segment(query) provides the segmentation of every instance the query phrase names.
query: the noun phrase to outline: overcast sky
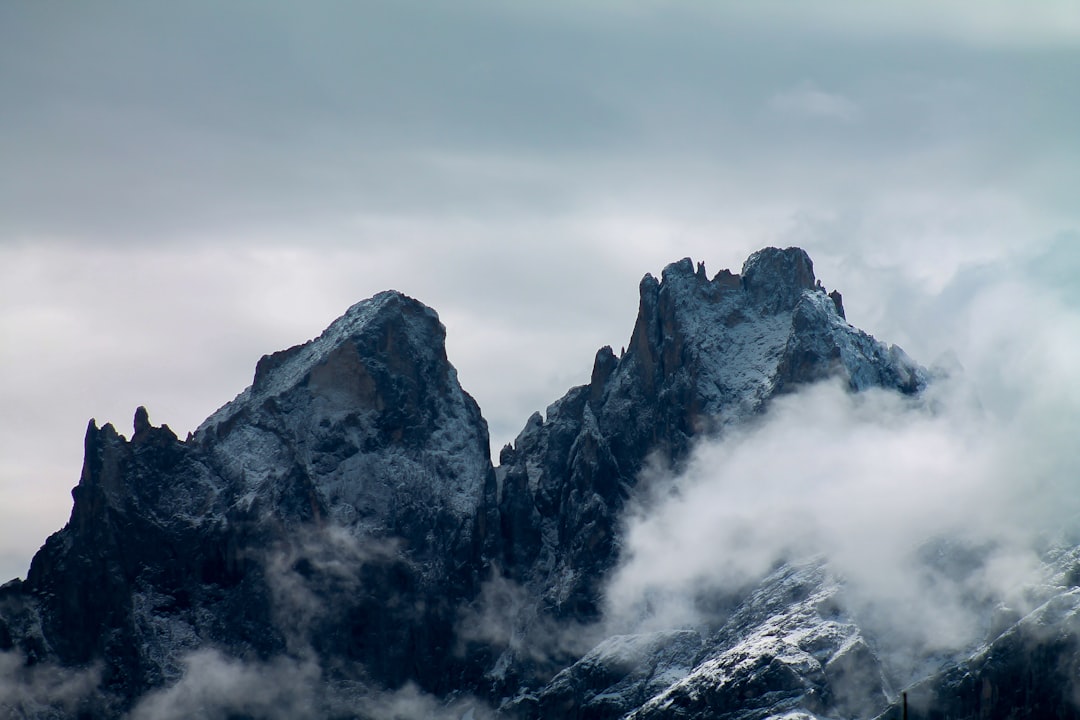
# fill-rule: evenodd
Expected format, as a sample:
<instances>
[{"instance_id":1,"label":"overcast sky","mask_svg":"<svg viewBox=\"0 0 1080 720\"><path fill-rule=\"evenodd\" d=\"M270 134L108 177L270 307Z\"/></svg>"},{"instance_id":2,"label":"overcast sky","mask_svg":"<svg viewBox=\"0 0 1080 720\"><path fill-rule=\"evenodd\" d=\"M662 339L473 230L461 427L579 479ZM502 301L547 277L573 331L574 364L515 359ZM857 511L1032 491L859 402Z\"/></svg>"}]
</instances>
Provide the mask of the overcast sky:
<instances>
[{"instance_id":1,"label":"overcast sky","mask_svg":"<svg viewBox=\"0 0 1080 720\"><path fill-rule=\"evenodd\" d=\"M984 397L1018 397L1050 382L1063 421L1078 407L1076 318L1080 267L1080 7L1072 2L648 2L133 2L6 2L0 12L0 578L24 576L32 554L68 517L88 419L113 423L126 435L138 404L182 436L249 384L259 356L312 338L354 302L393 287L435 307L447 327L449 357L485 413L495 448L513 439L528 415L588 378L596 348L625 345L633 325L640 277L684 256L737 271L747 254L765 245L801 245L810 252L823 283L844 293L849 320L929 364L950 352L983 384ZM1037 347L1047 342L1058 376L1013 373Z\"/></svg>"}]
</instances>

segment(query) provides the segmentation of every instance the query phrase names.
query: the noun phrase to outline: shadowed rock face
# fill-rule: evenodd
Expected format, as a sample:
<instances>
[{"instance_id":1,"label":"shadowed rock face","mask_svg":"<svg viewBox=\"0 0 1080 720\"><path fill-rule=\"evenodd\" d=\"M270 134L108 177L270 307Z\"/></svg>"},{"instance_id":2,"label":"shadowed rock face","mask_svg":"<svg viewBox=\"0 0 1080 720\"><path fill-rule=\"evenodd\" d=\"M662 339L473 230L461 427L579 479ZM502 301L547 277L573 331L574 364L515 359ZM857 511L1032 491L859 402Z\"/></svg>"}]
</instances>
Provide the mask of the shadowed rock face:
<instances>
[{"instance_id":1,"label":"shadowed rock face","mask_svg":"<svg viewBox=\"0 0 1080 720\"><path fill-rule=\"evenodd\" d=\"M768 248L749 257L740 275L724 270L712 277L686 258L641 281L638 315L625 353L598 350L590 380L532 417L492 468L486 424L445 356L445 332L433 310L391 291L357 304L313 341L261 358L250 387L207 419L186 442L137 409L130 441L109 425L87 427L85 460L70 520L36 555L26 581L0 587L0 651L14 651L29 662L101 667L101 691L58 715L119 716L148 691L182 681L189 652L208 647L249 662L313 662L318 669L320 716L355 717L375 691L413 685L441 700L467 693L485 698L507 717L760 717L789 708L858 714L869 708L849 690L855 681L876 688L872 707L883 705L885 688L875 659L853 623L830 612L833 583L819 568L788 569L727 607L739 623L705 636L686 630L605 639L595 648L549 642L543 636L567 627L587 629L598 618L603 582L619 558L619 527L648 458L678 469L698 436L720 433L765 411L772 397L825 377L840 375L854 391L876 386L914 394L926 383L925 373L898 349L885 346L845 322L838 292L826 295L805 252ZM766 628L814 641L804 647L746 643ZM720 687L710 671L735 678Z\"/></svg>"}]
</instances>

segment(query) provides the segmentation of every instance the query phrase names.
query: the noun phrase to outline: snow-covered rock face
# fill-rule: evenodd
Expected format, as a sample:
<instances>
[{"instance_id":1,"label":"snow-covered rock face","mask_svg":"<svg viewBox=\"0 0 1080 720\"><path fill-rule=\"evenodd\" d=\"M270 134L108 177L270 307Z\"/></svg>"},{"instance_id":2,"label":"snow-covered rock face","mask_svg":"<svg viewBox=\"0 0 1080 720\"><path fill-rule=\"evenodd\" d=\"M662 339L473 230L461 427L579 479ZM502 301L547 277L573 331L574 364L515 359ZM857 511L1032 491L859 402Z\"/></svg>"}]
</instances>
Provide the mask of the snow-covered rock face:
<instances>
[{"instance_id":1,"label":"snow-covered rock face","mask_svg":"<svg viewBox=\"0 0 1080 720\"><path fill-rule=\"evenodd\" d=\"M742 285L750 305L763 314L768 314L793 310L800 299L804 290L814 290L818 289L812 262L807 254L799 248L789 248L785 250L766 248L751 255L744 264L742 271Z\"/></svg>"},{"instance_id":2,"label":"snow-covered rock face","mask_svg":"<svg viewBox=\"0 0 1080 720\"><path fill-rule=\"evenodd\" d=\"M639 314L627 353L609 372L604 387L593 387L593 397L617 414L642 391L664 401L668 395L685 415L674 420L684 436L717 430L717 424L739 421L761 410L772 395L837 373L847 378L853 390L876 386L914 393L926 384L925 373L896 347L889 348L846 323L836 293L830 296L814 277L811 259L800 248L765 248L747 259L741 277L724 269L709 280L703 267L686 259L665 268L660 283L648 275L642 282ZM673 455L678 455L686 443L674 437Z\"/></svg>"}]
</instances>

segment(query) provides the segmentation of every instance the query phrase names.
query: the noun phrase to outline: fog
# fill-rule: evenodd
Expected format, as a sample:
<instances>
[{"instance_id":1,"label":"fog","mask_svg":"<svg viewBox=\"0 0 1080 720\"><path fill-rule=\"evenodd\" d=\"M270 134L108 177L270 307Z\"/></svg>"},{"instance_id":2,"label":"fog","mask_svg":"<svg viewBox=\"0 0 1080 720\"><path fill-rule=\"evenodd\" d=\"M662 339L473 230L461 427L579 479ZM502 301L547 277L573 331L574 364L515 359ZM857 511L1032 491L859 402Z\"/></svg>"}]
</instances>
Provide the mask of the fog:
<instances>
[{"instance_id":1,"label":"fog","mask_svg":"<svg viewBox=\"0 0 1080 720\"><path fill-rule=\"evenodd\" d=\"M60 711L71 713L77 708L80 701L96 689L101 679L101 669L99 664L76 670L67 669L48 664L27 665L26 658L21 652L13 651L0 651L0 711L13 717L31 717L46 716L50 712Z\"/></svg>"},{"instance_id":2,"label":"fog","mask_svg":"<svg viewBox=\"0 0 1080 720\"><path fill-rule=\"evenodd\" d=\"M239 715L276 720L358 716L366 720L457 720L463 717L481 720L491 715L485 703L464 694L449 700L431 696L411 682L390 691L367 679L362 667L325 667L315 649L313 634L339 621L358 595L368 592L362 582L364 564L400 560L396 542L359 536L342 526L302 527L274 547L249 549L248 558L259 566L267 587L274 627L283 635L285 650L267 659L234 656L208 643L179 657L180 677L138 699L127 720L176 720L193 717L224 720Z\"/></svg>"}]
</instances>

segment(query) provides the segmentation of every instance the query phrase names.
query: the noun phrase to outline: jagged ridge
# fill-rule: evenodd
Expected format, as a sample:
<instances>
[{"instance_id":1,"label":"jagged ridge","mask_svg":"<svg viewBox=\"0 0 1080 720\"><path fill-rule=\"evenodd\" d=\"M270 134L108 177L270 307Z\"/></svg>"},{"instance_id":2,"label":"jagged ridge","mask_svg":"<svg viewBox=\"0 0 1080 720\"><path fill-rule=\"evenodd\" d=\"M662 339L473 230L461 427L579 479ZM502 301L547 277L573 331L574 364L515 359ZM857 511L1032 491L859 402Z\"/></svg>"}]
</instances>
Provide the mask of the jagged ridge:
<instances>
[{"instance_id":1,"label":"jagged ridge","mask_svg":"<svg viewBox=\"0 0 1080 720\"><path fill-rule=\"evenodd\" d=\"M522 653L520 634L548 626L537 618L586 625L598 618L603 579L619 558L619 519L648 455L677 468L698 436L716 434L765 410L771 398L827 376L841 375L854 391L877 386L915 394L926 384L926 374L897 348L885 346L846 323L839 293L826 294L803 250L767 248L749 257L739 276L725 270L710 278L686 258L641 281L638 318L625 352L598 351L589 385L577 387L530 420L494 470L487 455L487 426L445 357L445 332L432 309L393 291L357 304L317 339L261 359L252 386L204 422L185 442L138 410L132 439L91 421L86 438L86 459L69 524L39 550L26 581L0 588L0 649L17 649L27 661L79 666L104 658L100 694L84 700L78 711L103 718L121 713L148 690L180 680L188 651L213 646L244 659L316 658L327 695L321 714L351 716L366 693L411 682L442 699L465 691L486 697L509 715L557 717L607 716L636 709L615 704L592 716L581 700L590 693L560 690L565 680L581 690L581 667L605 667L603 683L635 685L643 716L697 717L701 713L663 714L664 698L733 651L765 618L724 639L695 639L681 631L648 638L610 639L584 658L574 652ZM485 589L497 578L523 590L524 608L511 618L516 640L462 631L463 618L484 616ZM636 686L621 663L609 668L612 647L655 648L667 669ZM782 706L799 708L809 689L839 697L834 677L815 678L809 662ZM840 656L858 637L854 629L840 631L832 656ZM834 698L813 707L842 708Z\"/></svg>"}]
</instances>

